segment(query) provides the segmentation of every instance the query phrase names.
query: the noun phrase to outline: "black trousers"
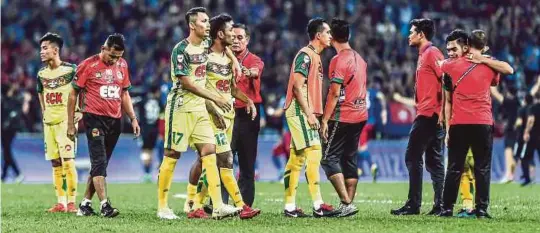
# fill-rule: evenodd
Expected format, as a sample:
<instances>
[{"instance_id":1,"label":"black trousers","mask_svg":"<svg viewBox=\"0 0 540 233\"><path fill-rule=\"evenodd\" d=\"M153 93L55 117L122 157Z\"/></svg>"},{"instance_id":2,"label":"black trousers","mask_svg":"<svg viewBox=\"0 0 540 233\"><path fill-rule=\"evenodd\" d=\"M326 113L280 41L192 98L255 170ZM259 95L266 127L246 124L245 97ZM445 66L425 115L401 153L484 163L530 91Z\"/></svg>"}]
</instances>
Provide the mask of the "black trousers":
<instances>
[{"instance_id":1,"label":"black trousers","mask_svg":"<svg viewBox=\"0 0 540 233\"><path fill-rule=\"evenodd\" d=\"M534 157L534 152L536 151L539 157L540 155L540 135L531 135L531 136L528 143L523 144L526 146L525 151L524 157L522 158L521 165L522 168L524 181L527 182L531 181L531 179L529 167L533 163Z\"/></svg>"},{"instance_id":2,"label":"black trousers","mask_svg":"<svg viewBox=\"0 0 540 233\"><path fill-rule=\"evenodd\" d=\"M252 206L254 201L255 189L255 164L257 155L258 137L260 129L260 113L258 112L257 117L253 120L251 120L251 116L246 112L246 108L235 109L236 113L233 129L233 133L231 145L234 154L238 156L239 169L240 175L238 182L239 188L244 201L247 205ZM260 109L260 104L256 104L257 111Z\"/></svg>"},{"instance_id":3,"label":"black trousers","mask_svg":"<svg viewBox=\"0 0 540 233\"><path fill-rule=\"evenodd\" d=\"M448 209L452 209L456 201L458 195L459 185L464 168L465 161L469 148L472 150L474 161L474 174L476 181L476 187L475 197L476 209L481 210L487 210L489 203L489 195L491 175L491 165L493 142L493 126L489 125L454 125L449 128L448 160L448 164L445 183L444 182L443 204L443 208Z\"/></svg>"},{"instance_id":4,"label":"black trousers","mask_svg":"<svg viewBox=\"0 0 540 233\"><path fill-rule=\"evenodd\" d=\"M407 204L413 207L420 207L422 202L423 162L422 156L425 152L425 161L427 170L431 175L434 192L434 204L438 206L443 202L441 201L444 179L444 169L442 148L445 135L445 129L438 124L438 114L429 117L420 115L414 121L410 134L405 156L405 160L409 175L409 190Z\"/></svg>"},{"instance_id":5,"label":"black trousers","mask_svg":"<svg viewBox=\"0 0 540 233\"><path fill-rule=\"evenodd\" d=\"M4 181L7 176L7 172L10 167L17 176L20 175L20 171L13 157L12 150L12 144L14 137L15 139L16 131L14 130L2 130L1 140L3 153L3 160L2 169L1 180Z\"/></svg>"},{"instance_id":6,"label":"black trousers","mask_svg":"<svg viewBox=\"0 0 540 233\"><path fill-rule=\"evenodd\" d=\"M87 113L84 113L83 118L86 130L86 134L88 142L90 162L91 162L90 177L98 176L107 176L106 170L113 151L119 138L121 131L121 120L119 119Z\"/></svg>"}]
</instances>

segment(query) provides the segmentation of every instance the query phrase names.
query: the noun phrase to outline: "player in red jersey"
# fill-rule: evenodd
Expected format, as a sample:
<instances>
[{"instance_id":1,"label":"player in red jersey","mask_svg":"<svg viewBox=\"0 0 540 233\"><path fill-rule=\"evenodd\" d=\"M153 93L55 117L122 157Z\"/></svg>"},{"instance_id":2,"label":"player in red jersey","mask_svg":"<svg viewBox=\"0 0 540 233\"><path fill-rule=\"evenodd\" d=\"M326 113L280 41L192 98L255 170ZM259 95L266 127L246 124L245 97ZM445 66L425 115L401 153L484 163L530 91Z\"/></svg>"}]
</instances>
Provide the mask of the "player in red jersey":
<instances>
[{"instance_id":1,"label":"player in red jersey","mask_svg":"<svg viewBox=\"0 0 540 233\"><path fill-rule=\"evenodd\" d=\"M336 210L338 217L344 217L356 214L358 210L353 203L358 179L356 153L361 132L366 123L368 116L366 102L366 94L367 64L364 60L349 44L349 25L345 20L333 19L331 23L332 45L337 51L337 55L332 58L329 68L330 87L328 93L327 100L321 123L321 135L323 139L323 157L321 164L328 178L334 187L341 201L340 205Z\"/></svg>"},{"instance_id":2,"label":"player in red jersey","mask_svg":"<svg viewBox=\"0 0 540 233\"><path fill-rule=\"evenodd\" d=\"M101 52L85 60L78 65L73 84L74 89L70 92L68 103L68 137L74 140L76 135L76 130L74 122L75 103L78 95L81 95L81 105L88 143L91 165L90 174L84 198L79 206L77 216L89 216L95 214L91 204L92 197L96 192L101 203L101 215L105 217L116 217L119 213L118 209L112 207L106 192L106 169L121 132L121 122L122 110L124 110L131 120L134 134L137 138L141 132L139 126L128 90L131 86L127 62L122 58L125 48L123 35L115 33L109 36L101 48Z\"/></svg>"}]
</instances>

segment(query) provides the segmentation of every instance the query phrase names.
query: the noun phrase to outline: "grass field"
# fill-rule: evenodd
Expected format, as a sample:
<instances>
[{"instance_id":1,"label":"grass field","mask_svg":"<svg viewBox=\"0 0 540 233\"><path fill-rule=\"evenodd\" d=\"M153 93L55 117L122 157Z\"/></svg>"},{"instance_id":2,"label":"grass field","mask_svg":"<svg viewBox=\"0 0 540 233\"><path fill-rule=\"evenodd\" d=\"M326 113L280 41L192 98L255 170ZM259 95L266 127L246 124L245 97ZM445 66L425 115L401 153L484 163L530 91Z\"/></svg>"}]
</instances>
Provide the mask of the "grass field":
<instances>
[{"instance_id":1,"label":"grass field","mask_svg":"<svg viewBox=\"0 0 540 233\"><path fill-rule=\"evenodd\" d=\"M222 220L188 220L183 213L180 220L172 221L159 220L156 216L156 184L111 184L108 189L113 205L122 212L117 218L109 219L98 217L78 217L72 214L52 214L44 212L55 200L52 186L47 184L33 185L2 185L1 195L1 224L2 232L213 232L217 233L226 232L288 232L292 233L305 232L329 232L333 233L356 232L518 232L540 232L540 185L520 189L517 185L492 185L490 212L495 219L487 220L430 217L426 216L408 216L396 217L389 214L390 209L399 207L406 196L407 183L359 184L358 195L355 201L360 211L355 217L336 219L289 219L282 216L282 184L258 183L255 206L262 209L262 214L253 220L241 220L237 218ZM311 214L311 205L306 184L299 186L297 204ZM338 201L330 184L326 183L322 186L324 199L335 205ZM170 204L175 211L181 211L184 200L171 197ZM424 202L432 200L431 184L424 184ZM171 189L173 193L185 193L185 183L175 183ZM422 212L428 212L431 206L425 203ZM95 198L94 206L99 205ZM80 186L81 193L84 186Z\"/></svg>"}]
</instances>

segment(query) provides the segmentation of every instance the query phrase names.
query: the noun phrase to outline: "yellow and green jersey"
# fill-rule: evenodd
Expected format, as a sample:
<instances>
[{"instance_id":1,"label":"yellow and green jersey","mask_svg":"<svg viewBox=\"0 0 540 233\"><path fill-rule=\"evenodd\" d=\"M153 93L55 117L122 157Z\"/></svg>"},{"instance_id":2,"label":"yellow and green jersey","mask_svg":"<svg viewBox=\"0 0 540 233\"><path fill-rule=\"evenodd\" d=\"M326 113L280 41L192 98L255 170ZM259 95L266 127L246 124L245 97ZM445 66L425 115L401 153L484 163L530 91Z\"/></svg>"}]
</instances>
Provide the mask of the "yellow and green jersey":
<instances>
[{"instance_id":1,"label":"yellow and green jersey","mask_svg":"<svg viewBox=\"0 0 540 233\"><path fill-rule=\"evenodd\" d=\"M38 73L37 86L37 91L43 95L45 110L43 114L43 122L47 124L57 124L67 119L67 104L69 95L72 89L71 82L74 76L76 68L76 65L65 62L63 62L60 66L54 69L51 69L47 66L40 69Z\"/></svg>"},{"instance_id":2,"label":"yellow and green jersey","mask_svg":"<svg viewBox=\"0 0 540 233\"><path fill-rule=\"evenodd\" d=\"M210 91L216 94L229 101L233 105L234 100L231 92L231 88L233 83L232 62L226 55L225 53L210 52L208 56L207 71L207 79L206 88ZM233 119L235 115L234 108L227 112L222 112L224 111L213 103L214 107L220 114L226 118Z\"/></svg>"},{"instance_id":3,"label":"yellow and green jersey","mask_svg":"<svg viewBox=\"0 0 540 233\"><path fill-rule=\"evenodd\" d=\"M191 112L206 111L205 103L205 99L181 88L179 77L182 76L186 76L191 80L193 84L205 89L206 79L206 67L208 59L207 51L209 46L209 41L205 40L199 45L191 44L188 40L184 39L176 45L173 49L171 57L171 81L173 82L173 86L168 94L167 103L172 111L187 112Z\"/></svg>"}]
</instances>

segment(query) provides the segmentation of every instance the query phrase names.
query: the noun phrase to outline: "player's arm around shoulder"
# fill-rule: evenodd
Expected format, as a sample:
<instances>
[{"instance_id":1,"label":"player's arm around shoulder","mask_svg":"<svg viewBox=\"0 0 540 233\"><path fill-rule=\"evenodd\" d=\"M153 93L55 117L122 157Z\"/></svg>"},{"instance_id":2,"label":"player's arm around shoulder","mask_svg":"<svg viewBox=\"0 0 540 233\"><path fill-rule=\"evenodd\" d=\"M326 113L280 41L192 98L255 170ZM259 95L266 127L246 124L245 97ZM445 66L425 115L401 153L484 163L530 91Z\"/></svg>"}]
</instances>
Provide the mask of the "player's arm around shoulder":
<instances>
[{"instance_id":1,"label":"player's arm around shoulder","mask_svg":"<svg viewBox=\"0 0 540 233\"><path fill-rule=\"evenodd\" d=\"M478 64L485 64L496 72L501 74L508 75L512 75L514 72L514 70L509 63L495 59L495 58L488 55L480 55L469 53L467 56L467 60L470 62Z\"/></svg>"}]
</instances>

